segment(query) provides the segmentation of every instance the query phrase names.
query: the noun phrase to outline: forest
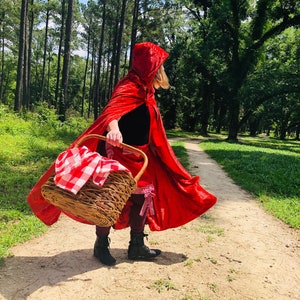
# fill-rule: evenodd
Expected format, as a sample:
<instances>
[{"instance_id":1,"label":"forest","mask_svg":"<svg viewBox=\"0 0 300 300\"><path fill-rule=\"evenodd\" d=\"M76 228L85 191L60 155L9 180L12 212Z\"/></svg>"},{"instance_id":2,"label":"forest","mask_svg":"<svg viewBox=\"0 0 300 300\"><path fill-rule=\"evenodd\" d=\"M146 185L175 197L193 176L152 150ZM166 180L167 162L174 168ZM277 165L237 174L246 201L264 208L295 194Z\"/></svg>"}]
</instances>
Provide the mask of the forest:
<instances>
[{"instance_id":1,"label":"forest","mask_svg":"<svg viewBox=\"0 0 300 300\"><path fill-rule=\"evenodd\" d=\"M95 1L63 0L0 0L0 103L16 113L33 112L38 108L45 106L54 110L59 121L64 122L72 115L95 119L109 99L114 86L130 67L130 56L133 45L138 42L149 41L157 43L171 54L164 65L172 87L166 91L157 91L157 98L167 129L179 129L207 136L211 132L226 132L228 140L237 140L240 133L254 136L262 134L283 140L288 138L299 140L300 122L300 1L296 0L101 0Z\"/></svg>"}]
</instances>

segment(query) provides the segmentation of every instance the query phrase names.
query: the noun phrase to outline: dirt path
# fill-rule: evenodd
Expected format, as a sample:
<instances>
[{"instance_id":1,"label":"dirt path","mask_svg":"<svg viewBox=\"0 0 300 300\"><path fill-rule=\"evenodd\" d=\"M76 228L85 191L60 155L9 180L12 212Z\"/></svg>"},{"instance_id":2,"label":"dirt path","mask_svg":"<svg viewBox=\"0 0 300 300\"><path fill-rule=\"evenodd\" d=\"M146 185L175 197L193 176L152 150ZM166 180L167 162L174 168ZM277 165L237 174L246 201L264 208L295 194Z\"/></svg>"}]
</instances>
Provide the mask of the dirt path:
<instances>
[{"instance_id":1,"label":"dirt path","mask_svg":"<svg viewBox=\"0 0 300 300\"><path fill-rule=\"evenodd\" d=\"M111 232L111 251L118 261L116 267L105 267L92 256L92 252L95 235L93 226L84 225L64 217L49 230L45 235L13 248L12 252L14 256L5 260L5 266L0 269L0 299L87 300L118 299L122 300L131 299L150 299L223 300L264 299L269 300L300 299L300 236L299 231L292 230L266 213L250 196L233 183L216 163L200 150L196 143L189 141L186 145L191 159L192 173L200 175L202 185L217 196L220 201L206 215L182 227L161 232L150 232L148 243L164 252L153 262L131 262L126 259L129 231L125 230Z\"/></svg>"}]
</instances>

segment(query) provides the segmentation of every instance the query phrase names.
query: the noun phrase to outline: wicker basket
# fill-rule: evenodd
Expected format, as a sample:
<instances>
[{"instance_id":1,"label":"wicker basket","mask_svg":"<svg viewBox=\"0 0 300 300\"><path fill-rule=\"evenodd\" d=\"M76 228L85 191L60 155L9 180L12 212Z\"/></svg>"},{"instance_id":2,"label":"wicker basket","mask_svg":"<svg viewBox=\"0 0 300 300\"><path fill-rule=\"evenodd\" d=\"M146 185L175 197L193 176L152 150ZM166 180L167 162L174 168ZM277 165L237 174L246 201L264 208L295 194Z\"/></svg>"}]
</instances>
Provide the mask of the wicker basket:
<instances>
[{"instance_id":1,"label":"wicker basket","mask_svg":"<svg viewBox=\"0 0 300 300\"><path fill-rule=\"evenodd\" d=\"M119 216L126 202L134 190L136 189L137 183L147 167L148 161L146 154L142 151L126 144L122 143L122 147L127 149L142 156L144 162L142 167L136 176L133 178L131 174L125 171L111 172L102 186L99 186L95 184L90 180L84 185L76 195L70 192L56 186L54 182L54 176L50 177L42 187L42 194L46 201L66 212L83 219L95 225L106 227L113 225ZM74 147L79 147L86 139L95 138L102 140L107 140L104 136L93 134L85 136L76 143Z\"/></svg>"}]
</instances>

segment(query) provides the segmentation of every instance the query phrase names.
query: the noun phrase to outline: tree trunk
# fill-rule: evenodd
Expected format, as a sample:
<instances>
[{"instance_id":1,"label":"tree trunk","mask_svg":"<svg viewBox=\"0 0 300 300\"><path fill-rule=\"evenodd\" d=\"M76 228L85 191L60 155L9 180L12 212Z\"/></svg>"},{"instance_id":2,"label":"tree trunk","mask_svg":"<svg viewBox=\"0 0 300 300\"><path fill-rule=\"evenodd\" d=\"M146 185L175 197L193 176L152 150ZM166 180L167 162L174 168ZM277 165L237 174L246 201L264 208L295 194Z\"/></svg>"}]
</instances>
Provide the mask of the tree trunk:
<instances>
[{"instance_id":1,"label":"tree trunk","mask_svg":"<svg viewBox=\"0 0 300 300\"><path fill-rule=\"evenodd\" d=\"M202 99L201 112L201 118L200 122L201 126L200 133L202 136L208 136L208 122L210 114L210 99L211 97L210 92L210 88L208 84L204 82Z\"/></svg>"},{"instance_id":2,"label":"tree trunk","mask_svg":"<svg viewBox=\"0 0 300 300\"><path fill-rule=\"evenodd\" d=\"M62 1L61 20L61 24L60 35L58 51L57 65L56 78L55 98L55 106L58 107L58 104L60 96L60 88L61 68L61 62L63 42L65 34L65 24L66 4L66 0L64 0Z\"/></svg>"},{"instance_id":3,"label":"tree trunk","mask_svg":"<svg viewBox=\"0 0 300 300\"><path fill-rule=\"evenodd\" d=\"M28 86L26 90L27 92L25 98L26 96L26 106L29 110L31 103L31 71L32 51L32 41L33 37L34 21L34 13L33 9L31 9L29 21L29 27L28 46L28 52L27 50L28 60L27 73L29 74L27 75L28 81ZM33 8L34 2L34 0L31 0L30 3L30 7Z\"/></svg>"},{"instance_id":4,"label":"tree trunk","mask_svg":"<svg viewBox=\"0 0 300 300\"><path fill-rule=\"evenodd\" d=\"M0 104L4 102L3 98L4 94L4 72L5 56L5 46L4 27L4 22L0 21L1 39L1 62L0 81ZM3 20L5 15L4 11L2 16L0 20Z\"/></svg>"},{"instance_id":5,"label":"tree trunk","mask_svg":"<svg viewBox=\"0 0 300 300\"><path fill-rule=\"evenodd\" d=\"M84 79L82 91L81 111L81 115L83 118L84 114L84 105L86 93L86 85L88 69L89 64L90 46L90 38L91 40L90 30L88 30L87 45L87 53L85 63Z\"/></svg>"},{"instance_id":6,"label":"tree trunk","mask_svg":"<svg viewBox=\"0 0 300 300\"><path fill-rule=\"evenodd\" d=\"M18 62L17 72L16 87L15 96L14 107L14 111L18 111L21 109L23 92L23 82L24 66L26 43L26 21L28 13L27 11L28 7L28 1L26 0L22 0L21 12L20 21L19 47Z\"/></svg>"},{"instance_id":7,"label":"tree trunk","mask_svg":"<svg viewBox=\"0 0 300 300\"><path fill-rule=\"evenodd\" d=\"M119 24L118 20L116 20L114 29L112 26L109 29L109 40L111 44L111 36L113 36L112 48L111 46L110 48L112 49L111 58L110 74L108 84L106 87L107 93L108 98L110 98L114 85L114 81L116 66L116 60L117 44L118 22ZM117 16L118 14L118 7L117 9ZM107 53L107 56L109 56L109 53Z\"/></svg>"},{"instance_id":8,"label":"tree trunk","mask_svg":"<svg viewBox=\"0 0 300 300\"><path fill-rule=\"evenodd\" d=\"M125 17L126 9L126 1L128 0L122 0L122 7L121 11L120 24L118 32L117 44L116 61L115 59L116 64L115 71L115 76L114 85L116 85L119 79L120 60L121 56L122 43L122 39L124 28Z\"/></svg>"},{"instance_id":9,"label":"tree trunk","mask_svg":"<svg viewBox=\"0 0 300 300\"><path fill-rule=\"evenodd\" d=\"M98 116L99 112L99 107L100 82L101 64L102 60L103 46L104 38L104 34L106 19L106 0L103 0L103 5L102 10L103 8L102 19L101 35L100 39L98 51L98 59L97 68L96 72L95 77L93 92L93 96L94 114L94 118L95 120Z\"/></svg>"},{"instance_id":10,"label":"tree trunk","mask_svg":"<svg viewBox=\"0 0 300 300\"><path fill-rule=\"evenodd\" d=\"M239 124L239 114L240 104L238 99L235 95L235 97L229 98L229 122L228 135L227 140L231 140L235 141L238 140Z\"/></svg>"},{"instance_id":11,"label":"tree trunk","mask_svg":"<svg viewBox=\"0 0 300 300\"><path fill-rule=\"evenodd\" d=\"M131 38L131 42L130 57L129 66L131 66L132 56L132 52L135 42L136 44L137 26L138 17L139 7L139 1L141 0L134 0L134 6L133 10L132 25Z\"/></svg>"},{"instance_id":12,"label":"tree trunk","mask_svg":"<svg viewBox=\"0 0 300 300\"><path fill-rule=\"evenodd\" d=\"M102 86L101 91L101 97L104 101L103 106L105 102L105 101L111 97L112 87L113 82L114 62L113 64L114 59L114 55L115 51L113 50L111 54L108 50L106 56L105 58L104 56L104 61L106 58L106 61L110 61L110 56L112 56L110 66L111 64L110 68L106 68L106 70L104 70L104 65L102 72L105 72L106 75L102 78L101 82ZM112 33L112 29L111 27L107 30L109 30L108 47L108 49L112 49L111 42L112 44L112 37L111 39ZM116 36L115 33L114 36Z\"/></svg>"},{"instance_id":13,"label":"tree trunk","mask_svg":"<svg viewBox=\"0 0 300 300\"><path fill-rule=\"evenodd\" d=\"M60 119L61 121L65 121L66 117L66 111L69 106L68 95L67 96L69 77L70 58L71 54L71 37L72 33L73 13L73 0L68 0L68 11L66 21L66 31L64 49L64 57L62 75L62 88L61 86L62 91L60 99L59 112Z\"/></svg>"},{"instance_id":14,"label":"tree trunk","mask_svg":"<svg viewBox=\"0 0 300 300\"><path fill-rule=\"evenodd\" d=\"M93 80L95 69L95 42L93 39L92 46L91 64L91 70L89 80L89 86L88 111L88 118L90 118L92 111L93 93Z\"/></svg>"},{"instance_id":15,"label":"tree trunk","mask_svg":"<svg viewBox=\"0 0 300 300\"><path fill-rule=\"evenodd\" d=\"M45 73L47 56L47 52L48 36L49 18L50 13L48 7L46 13L45 30L44 42L43 57L42 75L41 78L42 82L41 87L41 101L45 100L44 99L45 80ZM49 0L48 1L49 3Z\"/></svg>"},{"instance_id":16,"label":"tree trunk","mask_svg":"<svg viewBox=\"0 0 300 300\"><path fill-rule=\"evenodd\" d=\"M29 85L28 72L30 61L29 62L28 47L28 34L27 30L28 26L28 2L27 4L27 16L25 19L25 38L24 57L24 62L23 81L23 86L22 103L21 107L27 107L28 105L29 89Z\"/></svg>"},{"instance_id":17,"label":"tree trunk","mask_svg":"<svg viewBox=\"0 0 300 300\"><path fill-rule=\"evenodd\" d=\"M0 81L0 105L3 102L4 88L3 89L4 85L4 53L5 49L4 42L5 42L4 38L4 34L2 32L3 36L1 36L1 64Z\"/></svg>"},{"instance_id":18,"label":"tree trunk","mask_svg":"<svg viewBox=\"0 0 300 300\"><path fill-rule=\"evenodd\" d=\"M284 140L286 139L286 135L288 130L288 125L290 117L290 113L285 114L283 111L282 113L280 125L280 140Z\"/></svg>"},{"instance_id":19,"label":"tree trunk","mask_svg":"<svg viewBox=\"0 0 300 300\"><path fill-rule=\"evenodd\" d=\"M255 137L257 135L259 128L260 122L260 118L256 117L257 116L254 116L250 117L248 122L249 126L249 130L250 134L251 137Z\"/></svg>"}]
</instances>

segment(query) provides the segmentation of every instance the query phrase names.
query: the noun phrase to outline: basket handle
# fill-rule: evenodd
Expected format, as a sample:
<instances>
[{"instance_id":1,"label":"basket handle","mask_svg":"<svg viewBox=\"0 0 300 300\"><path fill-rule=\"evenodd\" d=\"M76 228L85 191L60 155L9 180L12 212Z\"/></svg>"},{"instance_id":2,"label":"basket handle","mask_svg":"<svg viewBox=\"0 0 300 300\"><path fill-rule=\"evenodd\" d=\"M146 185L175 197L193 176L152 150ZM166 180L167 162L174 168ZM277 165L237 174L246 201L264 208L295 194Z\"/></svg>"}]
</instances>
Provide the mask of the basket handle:
<instances>
[{"instance_id":1,"label":"basket handle","mask_svg":"<svg viewBox=\"0 0 300 300\"><path fill-rule=\"evenodd\" d=\"M144 161L143 165L140 170L136 175L134 178L135 181L138 182L145 170L148 164L148 158L146 154L142 151L141 150L129 145L124 143L120 143L121 148L125 148L132 151L133 152L141 155ZM74 147L78 147L79 146L85 141L88 139L95 138L97 138L101 140L106 141L107 138L104 136L97 134L88 134L79 139L74 145Z\"/></svg>"}]
</instances>

